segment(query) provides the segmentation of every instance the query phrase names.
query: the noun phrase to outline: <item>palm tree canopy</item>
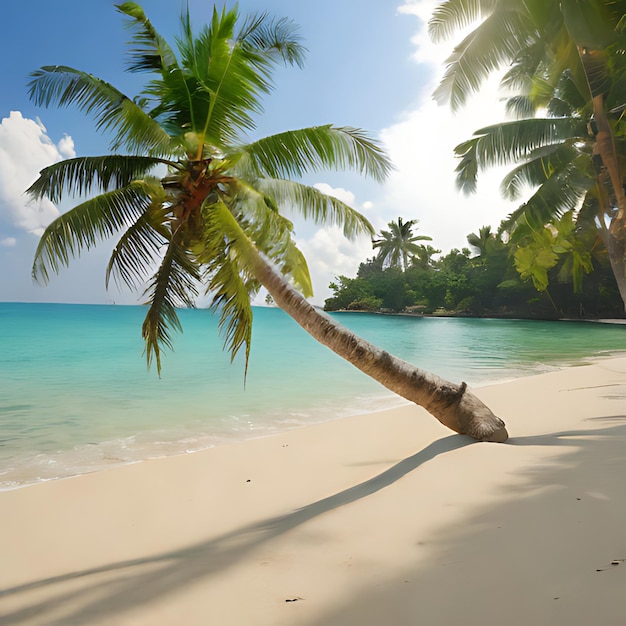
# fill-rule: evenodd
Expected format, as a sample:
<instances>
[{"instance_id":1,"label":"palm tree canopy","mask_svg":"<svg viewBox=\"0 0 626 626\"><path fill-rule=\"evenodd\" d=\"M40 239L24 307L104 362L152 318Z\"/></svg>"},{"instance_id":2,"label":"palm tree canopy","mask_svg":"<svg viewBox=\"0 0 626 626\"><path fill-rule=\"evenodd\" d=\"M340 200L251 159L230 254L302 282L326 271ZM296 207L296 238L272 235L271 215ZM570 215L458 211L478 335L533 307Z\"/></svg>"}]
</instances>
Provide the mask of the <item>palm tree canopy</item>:
<instances>
[{"instance_id":1,"label":"palm tree canopy","mask_svg":"<svg viewBox=\"0 0 626 626\"><path fill-rule=\"evenodd\" d=\"M34 72L28 89L32 100L42 106L74 106L94 119L96 128L111 135L111 155L72 158L46 167L28 191L35 198L47 197L56 202L66 195L90 196L48 226L35 253L33 277L44 282L73 258L105 238L119 236L105 276L132 288L143 288L148 310L143 328L148 364L154 359L160 373L162 347L171 347L171 331L181 329L175 308L193 306L202 288L211 296L211 306L220 311L220 327L233 357L245 345L246 361L250 350L252 314L250 300L260 287L250 265L250 245L308 297L312 292L307 263L293 241L293 226L280 210L294 210L318 224L337 224L350 237L374 232L366 218L344 203L298 181L304 173L330 168L348 168L381 181L390 170L390 162L380 147L359 129L326 125L286 132L250 142L245 135L255 128L255 117L262 113L261 98L272 91L272 72L279 63L302 66L305 51L294 23L259 14L241 18L237 9L213 9L210 23L194 33L188 10L180 16L180 33L172 48L152 25L140 6L130 1L116 6L131 31L128 71L150 77L133 99L90 73L63 66L46 66Z\"/></svg>"},{"instance_id":2,"label":"palm tree canopy","mask_svg":"<svg viewBox=\"0 0 626 626\"><path fill-rule=\"evenodd\" d=\"M416 243L418 241L432 241L432 237L420 235L415 235L413 229L420 221L415 219L404 222L400 216L397 221L388 222L389 231L381 230L379 239L373 239L372 244L374 249L379 249L378 258L381 262L383 266L396 266L406 269L410 258L419 256L422 251L422 246Z\"/></svg>"},{"instance_id":3,"label":"palm tree canopy","mask_svg":"<svg viewBox=\"0 0 626 626\"><path fill-rule=\"evenodd\" d=\"M510 198L517 198L524 187L533 189L531 197L509 217L505 227L511 230L518 225L525 229L528 223L550 224L550 228L561 228L572 214L589 224L590 214L609 253L614 274L626 307L626 167L626 119L623 114L626 106L626 0L446 0L437 9L430 24L431 33L436 39L448 36L459 28L483 20L457 46L448 61L448 69L436 93L440 100L447 100L457 109L494 69L509 65L501 84L516 95L509 99L507 109L518 119L478 130L472 139L456 147L459 158L457 182L465 192L474 192L478 171L496 164L517 163L504 180L501 191ZM577 251L573 274L577 282L580 270L589 267Z\"/></svg>"},{"instance_id":4,"label":"palm tree canopy","mask_svg":"<svg viewBox=\"0 0 626 626\"><path fill-rule=\"evenodd\" d=\"M556 83L565 70L569 70L580 91L596 91L603 83L605 78L600 51L623 45L626 0L503 0L446 0L437 6L429 22L429 33L434 41L446 40L463 28L475 26L456 46L447 60L447 69L434 95L441 102L449 102L453 110L458 110L494 70L508 68L501 85L514 91L522 87L534 92L537 105L545 87ZM582 48L589 52L586 61L579 53Z\"/></svg>"}]
</instances>

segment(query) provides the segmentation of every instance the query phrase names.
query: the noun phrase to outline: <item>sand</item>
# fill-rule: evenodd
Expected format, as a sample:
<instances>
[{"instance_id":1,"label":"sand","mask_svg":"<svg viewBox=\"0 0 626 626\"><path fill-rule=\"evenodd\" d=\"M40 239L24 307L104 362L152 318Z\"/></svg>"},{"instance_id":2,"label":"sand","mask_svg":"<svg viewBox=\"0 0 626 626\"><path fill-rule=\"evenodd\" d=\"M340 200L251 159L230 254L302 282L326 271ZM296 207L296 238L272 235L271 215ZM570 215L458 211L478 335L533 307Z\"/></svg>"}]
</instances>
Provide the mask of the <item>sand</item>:
<instances>
[{"instance_id":1,"label":"sand","mask_svg":"<svg viewBox=\"0 0 626 626\"><path fill-rule=\"evenodd\" d=\"M507 444L477 443L447 430L421 409L412 406L320 424L273 436L186 455L148 461L0 493L0 625L151 625L287 626L530 625L626 625L626 357L618 357L474 390L506 423L512 438Z\"/></svg>"}]
</instances>

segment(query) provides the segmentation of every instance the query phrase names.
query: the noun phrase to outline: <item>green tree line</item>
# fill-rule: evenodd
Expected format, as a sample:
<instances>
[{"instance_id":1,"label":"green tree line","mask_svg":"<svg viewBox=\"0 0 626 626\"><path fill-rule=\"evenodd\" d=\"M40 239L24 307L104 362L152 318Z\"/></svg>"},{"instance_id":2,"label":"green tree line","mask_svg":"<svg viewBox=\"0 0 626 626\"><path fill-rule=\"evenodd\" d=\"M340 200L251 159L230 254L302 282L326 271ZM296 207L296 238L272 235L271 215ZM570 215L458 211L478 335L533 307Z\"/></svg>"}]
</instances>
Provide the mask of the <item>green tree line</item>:
<instances>
[{"instance_id":1,"label":"green tree line","mask_svg":"<svg viewBox=\"0 0 626 626\"><path fill-rule=\"evenodd\" d=\"M360 264L356 277L339 276L330 286L334 293L325 303L326 311L351 310L473 316L547 318L579 318L622 317L623 304L615 282L606 250L589 231L575 229L570 216L563 219L557 228L553 226L539 226L532 232L518 228L512 237L505 231L493 232L489 225L467 236L469 247L454 249L444 255L428 244L415 244L417 240L431 240L423 236L418 237L401 229L409 223L409 232L417 220L392 222L373 243L379 250L378 254ZM585 259L585 270L577 273L573 257ZM390 234L397 233L395 254ZM376 245L382 240L387 246Z\"/></svg>"}]
</instances>

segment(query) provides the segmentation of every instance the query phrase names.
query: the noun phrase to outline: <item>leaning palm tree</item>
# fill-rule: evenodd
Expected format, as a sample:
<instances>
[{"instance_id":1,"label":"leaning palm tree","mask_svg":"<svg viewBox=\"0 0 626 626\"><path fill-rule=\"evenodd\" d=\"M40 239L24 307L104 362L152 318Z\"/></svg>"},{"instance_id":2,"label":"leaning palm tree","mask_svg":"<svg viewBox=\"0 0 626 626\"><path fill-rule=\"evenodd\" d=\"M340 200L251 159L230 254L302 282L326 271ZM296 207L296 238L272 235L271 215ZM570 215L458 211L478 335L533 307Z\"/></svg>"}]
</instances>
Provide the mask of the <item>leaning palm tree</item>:
<instances>
[{"instance_id":1,"label":"leaning palm tree","mask_svg":"<svg viewBox=\"0 0 626 626\"><path fill-rule=\"evenodd\" d=\"M408 267L410 259L416 257L420 254L422 246L416 243L418 241L432 241L432 237L420 235L415 235L413 231L414 226L418 224L419 220L415 219L404 222L400 216L396 222L393 221L388 223L389 231L381 230L378 239L373 239L372 244L374 249L379 249L378 258L383 267L399 267L404 271Z\"/></svg>"},{"instance_id":2,"label":"leaning palm tree","mask_svg":"<svg viewBox=\"0 0 626 626\"><path fill-rule=\"evenodd\" d=\"M128 19L132 34L129 71L150 73L151 79L133 100L103 80L70 67L48 66L33 73L29 94L38 105L74 105L94 117L97 128L113 132L112 155L69 159L45 168L29 190L31 195L58 201L65 193L94 196L60 216L46 230L36 251L32 274L41 281L100 240L120 233L106 271L107 285L111 277L132 288L145 287L147 312L143 327L148 365L154 360L160 372L162 349L172 347L172 331L180 328L176 307L193 306L201 288L210 295L228 351L234 356L242 347L249 356L253 313L250 301L262 285L279 305L316 339L393 391L422 406L450 428L480 440L503 441L508 437L503 422L462 385L450 383L400 360L361 339L319 311L305 299L313 293L307 265L292 238L293 227L280 210L294 210L320 224L339 224L347 236L374 233L369 221L345 204L295 180L306 172L327 168L350 168L382 181L391 166L380 148L359 130L328 125L292 131L246 143L244 133L254 128L253 115L261 111L260 97L270 91L272 69L280 62L301 65L304 51L291 21L272 21L265 15L251 16L240 24L237 10L213 10L211 22L194 35L188 11L183 13L176 51L159 35L138 5L129 1L116 7Z\"/></svg>"}]
</instances>

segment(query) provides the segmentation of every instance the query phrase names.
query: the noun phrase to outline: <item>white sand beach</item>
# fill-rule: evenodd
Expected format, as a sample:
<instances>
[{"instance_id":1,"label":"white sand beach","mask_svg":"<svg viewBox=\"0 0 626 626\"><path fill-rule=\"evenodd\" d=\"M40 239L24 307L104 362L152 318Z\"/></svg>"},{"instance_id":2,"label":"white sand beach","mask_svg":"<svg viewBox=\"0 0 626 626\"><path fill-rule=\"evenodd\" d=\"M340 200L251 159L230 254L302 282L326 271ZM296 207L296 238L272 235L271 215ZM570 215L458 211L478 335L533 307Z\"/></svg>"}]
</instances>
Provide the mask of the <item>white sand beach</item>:
<instances>
[{"instance_id":1,"label":"white sand beach","mask_svg":"<svg viewBox=\"0 0 626 626\"><path fill-rule=\"evenodd\" d=\"M474 626L626 625L626 357L617 357L474 390L507 424L511 439L505 444L477 443L448 431L421 409L413 406L319 424L268 437L176 457L158 459L0 493L0 625L4 625L229 626Z\"/></svg>"}]
</instances>

